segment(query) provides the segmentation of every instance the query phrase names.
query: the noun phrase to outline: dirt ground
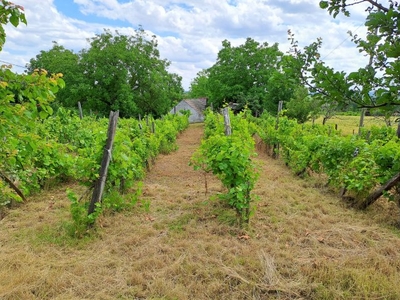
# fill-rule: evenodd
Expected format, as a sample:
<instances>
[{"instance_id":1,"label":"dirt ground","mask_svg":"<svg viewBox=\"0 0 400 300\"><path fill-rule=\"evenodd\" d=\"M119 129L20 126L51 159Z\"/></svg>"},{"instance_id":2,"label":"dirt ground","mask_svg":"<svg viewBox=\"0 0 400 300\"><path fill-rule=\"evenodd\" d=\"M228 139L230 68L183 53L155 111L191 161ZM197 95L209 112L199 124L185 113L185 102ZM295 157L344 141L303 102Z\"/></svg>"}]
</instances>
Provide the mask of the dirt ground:
<instances>
[{"instance_id":1,"label":"dirt ground","mask_svg":"<svg viewBox=\"0 0 400 300\"><path fill-rule=\"evenodd\" d=\"M212 176L194 170L189 164L190 157L201 142L203 127L198 124L190 127L178 137L179 150L169 155L161 155L155 162L143 183L143 195L134 209L104 216L99 221L99 228L94 236L74 242L62 235L63 226L70 218L68 201L65 195L66 186L37 195L20 207L12 210L0 222L0 299L400 299L400 231L394 227L399 214L398 209L385 201L379 201L364 213L350 208L322 185L320 178L306 179L297 178L278 160L274 160L265 154L262 146L258 143L258 159L261 175L254 193L258 196L257 209L248 229L240 229L235 224L234 212L215 199L217 194L223 192L220 182ZM83 193L76 184L67 187Z\"/></svg>"}]
</instances>

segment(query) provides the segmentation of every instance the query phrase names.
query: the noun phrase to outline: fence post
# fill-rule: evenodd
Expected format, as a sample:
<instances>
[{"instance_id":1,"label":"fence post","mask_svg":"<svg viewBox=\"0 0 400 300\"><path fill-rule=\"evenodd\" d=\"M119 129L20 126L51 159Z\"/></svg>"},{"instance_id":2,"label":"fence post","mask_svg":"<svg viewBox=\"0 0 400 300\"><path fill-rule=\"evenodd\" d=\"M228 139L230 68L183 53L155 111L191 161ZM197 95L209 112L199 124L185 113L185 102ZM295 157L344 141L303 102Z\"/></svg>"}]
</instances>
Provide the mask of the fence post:
<instances>
[{"instance_id":1,"label":"fence post","mask_svg":"<svg viewBox=\"0 0 400 300\"><path fill-rule=\"evenodd\" d=\"M364 119L366 110L364 107L361 111L360 120L359 126L359 130L358 135L361 135L361 130L363 126L364 128Z\"/></svg>"},{"instance_id":2,"label":"fence post","mask_svg":"<svg viewBox=\"0 0 400 300\"><path fill-rule=\"evenodd\" d=\"M227 107L226 106L223 110L224 121L225 127L225 135L228 136L232 134L231 124L230 121L229 112L229 108Z\"/></svg>"},{"instance_id":3,"label":"fence post","mask_svg":"<svg viewBox=\"0 0 400 300\"><path fill-rule=\"evenodd\" d=\"M283 108L283 101L279 101L278 106L278 110L276 122L275 128L276 132L279 128L279 115L281 111ZM279 143L277 143L273 145L273 152L272 157L274 158L278 158L279 156Z\"/></svg>"},{"instance_id":4,"label":"fence post","mask_svg":"<svg viewBox=\"0 0 400 300\"><path fill-rule=\"evenodd\" d=\"M101 200L104 189L107 176L109 164L111 160L112 147L113 145L117 124L118 117L119 115L119 111L113 112L112 110L110 113L106 145L104 149L103 156L100 169L100 176L96 182L91 201L89 207L88 211L88 215L92 214L95 211L96 203L101 202Z\"/></svg>"},{"instance_id":5,"label":"fence post","mask_svg":"<svg viewBox=\"0 0 400 300\"><path fill-rule=\"evenodd\" d=\"M80 119L83 119L83 115L81 103L79 101L78 103L78 107Z\"/></svg>"}]
</instances>

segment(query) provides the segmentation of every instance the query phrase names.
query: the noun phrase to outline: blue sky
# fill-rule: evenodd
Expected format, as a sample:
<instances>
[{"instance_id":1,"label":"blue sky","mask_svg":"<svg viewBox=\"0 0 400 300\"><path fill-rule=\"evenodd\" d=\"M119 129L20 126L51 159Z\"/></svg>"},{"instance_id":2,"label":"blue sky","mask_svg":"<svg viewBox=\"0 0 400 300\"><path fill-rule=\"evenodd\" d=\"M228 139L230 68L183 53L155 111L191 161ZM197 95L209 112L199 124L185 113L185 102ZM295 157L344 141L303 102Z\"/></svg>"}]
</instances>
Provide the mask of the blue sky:
<instances>
[{"instance_id":1,"label":"blue sky","mask_svg":"<svg viewBox=\"0 0 400 300\"><path fill-rule=\"evenodd\" d=\"M105 24L108 26L118 27L131 26L131 25L128 21L120 19L110 19L105 17L97 16L94 14L86 14L82 13L79 5L73 1L67 0L54 0L53 3L56 9L61 13L66 16L70 18L74 18L80 20L84 22L92 23ZM118 1L121 3L125 3L130 1Z\"/></svg>"},{"instance_id":2,"label":"blue sky","mask_svg":"<svg viewBox=\"0 0 400 300\"><path fill-rule=\"evenodd\" d=\"M319 37L323 38L322 56L328 64L338 70L351 71L367 64L367 58L360 55L347 34L349 30L363 36L365 30L363 25L365 17L364 7L354 7L351 18L340 17L334 20L326 11L319 8L318 0L174 0L43 0L39 1L25 0L13 0L25 8L28 26L6 27L7 39L6 45L0 55L0 60L15 64L15 71L23 71L22 67L43 50L50 50L53 40L76 52L89 46L87 40L105 29L117 30L123 34L132 34L140 24L151 35L157 35L161 57L171 61L170 71L182 76L184 89L188 89L191 81L198 72L214 64L222 41L228 39L234 46L242 44L248 36L260 42L277 43L282 51L288 51L287 30L291 29L301 46L308 45Z\"/></svg>"}]
</instances>

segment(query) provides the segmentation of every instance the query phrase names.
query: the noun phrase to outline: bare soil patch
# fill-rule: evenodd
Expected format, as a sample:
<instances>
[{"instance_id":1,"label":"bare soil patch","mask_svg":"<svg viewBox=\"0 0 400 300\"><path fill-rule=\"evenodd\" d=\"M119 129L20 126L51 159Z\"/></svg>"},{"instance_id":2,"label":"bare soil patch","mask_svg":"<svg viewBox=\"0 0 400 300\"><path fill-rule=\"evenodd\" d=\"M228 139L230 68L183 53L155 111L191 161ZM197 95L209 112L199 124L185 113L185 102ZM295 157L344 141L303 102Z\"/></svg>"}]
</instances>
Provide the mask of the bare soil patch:
<instances>
[{"instance_id":1,"label":"bare soil patch","mask_svg":"<svg viewBox=\"0 0 400 300\"><path fill-rule=\"evenodd\" d=\"M360 212L349 208L330 192L320 188L317 179L304 180L293 176L281 161L272 159L263 153L261 145L257 160L261 166L261 175L254 193L259 195L256 212L246 230L238 228L234 223L234 212L216 200L210 200L223 190L222 185L211 175L205 176L188 165L191 156L200 143L203 127L199 124L190 127L178 138L179 150L171 154L159 156L144 181L143 195L135 209L101 217L96 235L76 242L62 235L63 229L69 218L69 203L65 195L65 186L34 197L26 204L9 212L0 223L0 299L400 299L400 231L393 226L398 216L397 208L384 201L377 202L367 212ZM71 184L70 188L83 192L79 186Z\"/></svg>"}]
</instances>

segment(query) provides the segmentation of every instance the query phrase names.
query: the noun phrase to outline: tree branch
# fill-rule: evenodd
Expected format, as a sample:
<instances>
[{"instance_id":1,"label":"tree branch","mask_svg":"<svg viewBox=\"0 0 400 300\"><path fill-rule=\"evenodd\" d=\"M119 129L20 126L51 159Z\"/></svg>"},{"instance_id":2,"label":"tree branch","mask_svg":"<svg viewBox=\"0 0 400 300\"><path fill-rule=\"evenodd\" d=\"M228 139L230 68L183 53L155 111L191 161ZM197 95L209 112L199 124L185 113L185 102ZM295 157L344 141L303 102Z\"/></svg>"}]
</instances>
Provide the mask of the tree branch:
<instances>
[{"instance_id":1,"label":"tree branch","mask_svg":"<svg viewBox=\"0 0 400 300\"><path fill-rule=\"evenodd\" d=\"M369 2L369 0L361 0L353 3L347 4L343 5L346 7L355 5L365 2Z\"/></svg>"},{"instance_id":2,"label":"tree branch","mask_svg":"<svg viewBox=\"0 0 400 300\"><path fill-rule=\"evenodd\" d=\"M390 10L379 3L375 1L371 0L365 0L368 2L372 5L378 8L387 13Z\"/></svg>"},{"instance_id":3,"label":"tree branch","mask_svg":"<svg viewBox=\"0 0 400 300\"><path fill-rule=\"evenodd\" d=\"M343 5L346 7L356 5L361 3L366 2L370 3L372 6L376 7L381 10L388 13L389 9L385 7L381 4L375 1L371 0L361 0L353 3Z\"/></svg>"}]
</instances>

